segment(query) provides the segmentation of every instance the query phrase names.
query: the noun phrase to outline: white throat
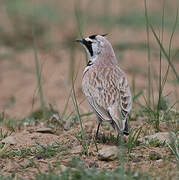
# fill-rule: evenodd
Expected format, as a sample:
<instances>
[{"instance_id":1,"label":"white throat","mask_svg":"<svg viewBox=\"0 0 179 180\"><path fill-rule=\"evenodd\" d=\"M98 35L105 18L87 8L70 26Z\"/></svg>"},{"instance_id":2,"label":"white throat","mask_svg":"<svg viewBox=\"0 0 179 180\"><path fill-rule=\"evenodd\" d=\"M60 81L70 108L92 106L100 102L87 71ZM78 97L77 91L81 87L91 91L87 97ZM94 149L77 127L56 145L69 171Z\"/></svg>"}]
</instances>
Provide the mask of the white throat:
<instances>
[{"instance_id":1,"label":"white throat","mask_svg":"<svg viewBox=\"0 0 179 180\"><path fill-rule=\"evenodd\" d=\"M90 55L90 60L92 63L97 59L98 55L99 54L91 56Z\"/></svg>"},{"instance_id":2,"label":"white throat","mask_svg":"<svg viewBox=\"0 0 179 180\"><path fill-rule=\"evenodd\" d=\"M92 43L93 56L90 56L90 61L93 63L97 58L100 52L100 48L98 43L96 42L97 43Z\"/></svg>"}]
</instances>

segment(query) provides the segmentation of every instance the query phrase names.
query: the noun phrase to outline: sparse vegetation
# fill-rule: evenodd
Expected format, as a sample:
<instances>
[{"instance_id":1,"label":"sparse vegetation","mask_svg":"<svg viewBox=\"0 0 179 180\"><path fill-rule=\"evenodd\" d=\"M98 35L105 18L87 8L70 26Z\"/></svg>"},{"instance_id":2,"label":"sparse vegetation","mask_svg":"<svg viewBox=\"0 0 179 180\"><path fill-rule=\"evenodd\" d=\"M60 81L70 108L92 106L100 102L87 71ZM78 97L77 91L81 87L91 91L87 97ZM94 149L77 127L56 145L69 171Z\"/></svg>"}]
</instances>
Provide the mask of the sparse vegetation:
<instances>
[{"instance_id":1,"label":"sparse vegetation","mask_svg":"<svg viewBox=\"0 0 179 180\"><path fill-rule=\"evenodd\" d=\"M177 40L179 35L178 21L177 0L171 2L167 0L159 5L157 1L143 1L143 7L137 2L133 3L119 1L120 7L106 0L100 1L94 5L90 0L85 3L81 0L76 0L71 4L62 1L45 3L40 0L38 3L26 2L22 0L8 0L1 2L0 11L2 24L0 24L0 81L1 85L0 104L0 180L10 179L34 179L38 180L45 179L125 179L134 180L139 179L143 180L162 179L177 179L177 174L179 163L179 124L179 99L178 48ZM86 54L86 63L79 47L74 42L76 38L86 36L93 33L98 34L109 33L109 39L112 43L121 67L126 70L133 94L133 110L129 118L130 132L125 143L122 139L116 138L117 136L107 123L103 123L98 141L94 137L96 118L85 101L81 91L81 81L82 71L88 60ZM108 162L99 160L98 153L105 146L118 146L119 152L118 158ZM169 140L165 143L156 138L144 143L139 143L139 139L157 132L169 132ZM13 145L5 138L13 136L15 141ZM154 2L155 9L151 6Z\"/></svg>"}]
</instances>

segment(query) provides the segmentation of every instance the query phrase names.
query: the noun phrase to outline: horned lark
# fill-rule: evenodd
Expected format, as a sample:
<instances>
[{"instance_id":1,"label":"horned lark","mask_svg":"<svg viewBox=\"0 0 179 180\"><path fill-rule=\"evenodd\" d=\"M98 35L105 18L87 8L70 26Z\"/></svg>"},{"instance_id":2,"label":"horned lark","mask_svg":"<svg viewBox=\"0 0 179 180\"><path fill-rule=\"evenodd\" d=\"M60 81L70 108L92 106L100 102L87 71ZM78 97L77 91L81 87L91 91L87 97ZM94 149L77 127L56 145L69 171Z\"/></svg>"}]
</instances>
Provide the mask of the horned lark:
<instances>
[{"instance_id":1,"label":"horned lark","mask_svg":"<svg viewBox=\"0 0 179 180\"><path fill-rule=\"evenodd\" d=\"M122 133L128 135L129 133L127 121L127 117L131 110L132 106L132 98L130 90L126 76L123 71L119 68L117 60L112 47L108 40L106 39L105 35L93 35L86 38L75 40L82 44L86 50L89 56L89 61L83 73L82 84L82 89L89 103L93 110L96 114L98 118L98 125L96 133L96 138L98 138L98 134L99 128L103 120L104 121L109 122L118 134L118 135Z\"/></svg>"}]
</instances>

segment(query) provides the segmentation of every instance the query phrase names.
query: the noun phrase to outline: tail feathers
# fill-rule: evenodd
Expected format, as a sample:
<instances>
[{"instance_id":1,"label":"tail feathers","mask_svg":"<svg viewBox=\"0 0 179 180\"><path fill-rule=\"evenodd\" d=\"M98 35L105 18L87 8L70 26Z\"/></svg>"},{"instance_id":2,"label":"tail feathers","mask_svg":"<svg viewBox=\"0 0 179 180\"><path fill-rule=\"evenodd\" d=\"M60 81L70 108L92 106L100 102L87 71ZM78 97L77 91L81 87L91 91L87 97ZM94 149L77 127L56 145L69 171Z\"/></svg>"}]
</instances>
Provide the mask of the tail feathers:
<instances>
[{"instance_id":1,"label":"tail feathers","mask_svg":"<svg viewBox=\"0 0 179 180\"><path fill-rule=\"evenodd\" d=\"M124 133L122 134L127 135L129 135L129 130L128 125L126 120L125 124L125 127L123 131L121 131L121 130L118 125L117 125L115 121L113 121L112 120L111 125L118 134Z\"/></svg>"},{"instance_id":2,"label":"tail feathers","mask_svg":"<svg viewBox=\"0 0 179 180\"><path fill-rule=\"evenodd\" d=\"M127 111L126 113L125 111L126 114L122 114L125 113L122 111L123 112L119 111L118 107L113 106L113 107L108 108L109 115L110 115L112 120L111 123L112 127L114 128L116 132L121 134L122 132L125 135L129 135L129 130L126 118L127 114Z\"/></svg>"},{"instance_id":3,"label":"tail feathers","mask_svg":"<svg viewBox=\"0 0 179 180\"><path fill-rule=\"evenodd\" d=\"M123 134L125 135L129 135L129 130L127 121L126 119L125 125L125 129L124 127Z\"/></svg>"}]
</instances>

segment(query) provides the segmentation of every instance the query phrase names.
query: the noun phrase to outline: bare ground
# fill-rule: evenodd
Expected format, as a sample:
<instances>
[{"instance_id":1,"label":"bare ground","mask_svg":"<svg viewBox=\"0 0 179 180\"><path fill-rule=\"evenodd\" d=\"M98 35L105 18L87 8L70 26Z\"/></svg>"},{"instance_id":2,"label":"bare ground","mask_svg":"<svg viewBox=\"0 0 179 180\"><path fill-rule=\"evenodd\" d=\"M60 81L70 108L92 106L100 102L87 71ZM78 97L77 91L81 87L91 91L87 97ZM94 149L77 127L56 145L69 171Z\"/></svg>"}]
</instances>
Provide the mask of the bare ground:
<instances>
[{"instance_id":1,"label":"bare ground","mask_svg":"<svg viewBox=\"0 0 179 180\"><path fill-rule=\"evenodd\" d=\"M35 132L40 127L44 127L44 123L31 126L16 128L12 134L15 138L18 144L9 146L6 152L14 152L24 148L34 148L36 141L43 145L49 145L55 141L66 147L66 150L60 152L49 158L45 157L39 158L35 155L28 155L27 157L17 156L12 156L1 158L0 162L1 174L10 174L16 171L16 175L25 178L34 177L35 173L43 172L47 172L49 163L57 172L61 170L62 166L67 167L72 159L73 155L78 156L85 162L85 166L89 167L93 164L97 164L99 169L107 169L111 170L117 168L121 162L117 160L107 162L98 160L98 154L93 139L96 127L96 117L93 115L82 118L84 128L89 146L89 156L85 155L82 148L77 154L71 151L82 144L77 137L80 132L80 127L78 121L67 131L60 128L53 134ZM72 17L68 23L63 24L63 27L59 25L52 29L52 38L56 43L55 47L44 50L42 42L38 41L38 57L41 69L42 83L46 102L52 104L55 109L61 114L63 112L69 93L65 87L64 80L70 84L70 73L72 70L71 63L78 74L75 84L75 89L78 102L82 102L79 107L81 114L91 111L81 90L81 78L83 70L85 66L85 56L83 50L75 44L74 54L71 55L71 47L65 48L58 45L63 45L65 41L70 42L74 40L77 36L76 25ZM39 108L40 104L35 68L34 55L34 51L31 47L23 51L17 51L11 47L0 45L0 93L0 112L5 112L6 116L5 121L10 118L17 121L27 116L34 111ZM168 147L164 146L160 147L156 147L140 145L133 149L131 156L127 156L125 166L135 171L142 172L146 172L152 174L155 178L160 177L160 179L177 179L177 164L175 159ZM143 90L146 97L147 87L147 52L142 50L128 49L124 51L120 51L116 48L115 50L119 59L120 66L127 74L131 88L134 75L135 77L136 92ZM113 44L120 42L128 42L137 43L146 42L146 32L145 27L141 29L116 26L110 30L109 41ZM176 78L170 69L169 77L164 90L164 95L169 94L170 104L173 104L179 96L179 86L170 81ZM148 117L138 117L135 121L131 121L130 127L135 128L143 126L141 137L150 134L154 134L155 130L151 124L144 125ZM119 9L121 14L124 12L130 12L130 7L134 6L139 9L143 8L140 2L133 4L129 1L112 4L110 8L114 10L112 14L118 14ZM159 52L156 47L158 47L151 33L150 39L155 48L152 52L152 76L158 75L159 61ZM87 35L105 31L107 30L99 25L86 25L84 34ZM150 160L149 155L152 150L161 154L162 158L158 160ZM152 11L161 10L160 1L150 4ZM173 43L174 50L178 48L179 33L177 29ZM74 10L73 4L65 3L63 9L69 12ZM164 41L164 46L167 47L170 38L170 34L166 29ZM156 102L158 93L157 88L157 81L153 79L154 91L154 99ZM100 130L108 135L115 132L111 129L106 131L106 125ZM167 61L163 58L162 72L165 73L167 68ZM66 114L74 111L71 99ZM161 126L161 131L169 131L164 122ZM26 167L32 158L36 165ZM176 70L179 69L178 58L174 63ZM100 2L95 8L100 12L101 10ZM140 97L139 101L145 105L144 97ZM3 124L0 129L10 132ZM100 149L104 146L100 142L97 147ZM82 8L86 9L86 4L81 3ZM58 162L61 166L56 166ZM171 6L175 7L177 3ZM72 56L75 58L71 61Z\"/></svg>"}]
</instances>

